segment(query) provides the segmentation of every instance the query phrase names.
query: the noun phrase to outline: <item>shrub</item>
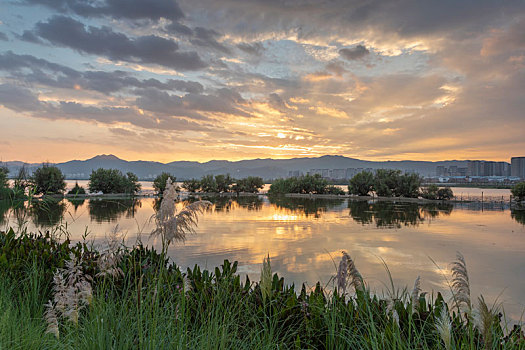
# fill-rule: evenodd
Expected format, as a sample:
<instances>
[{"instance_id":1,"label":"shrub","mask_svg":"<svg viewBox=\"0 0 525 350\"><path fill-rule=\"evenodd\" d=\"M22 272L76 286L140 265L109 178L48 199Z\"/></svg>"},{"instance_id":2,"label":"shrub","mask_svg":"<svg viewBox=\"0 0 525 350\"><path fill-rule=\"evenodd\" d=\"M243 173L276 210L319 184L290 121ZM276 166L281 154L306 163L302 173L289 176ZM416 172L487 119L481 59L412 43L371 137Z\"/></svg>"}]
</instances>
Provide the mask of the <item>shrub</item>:
<instances>
[{"instance_id":1,"label":"shrub","mask_svg":"<svg viewBox=\"0 0 525 350\"><path fill-rule=\"evenodd\" d=\"M439 187L438 186L434 184L430 184L429 186L425 187L421 190L421 197L427 199L433 200L437 199L437 193L439 189Z\"/></svg>"},{"instance_id":2,"label":"shrub","mask_svg":"<svg viewBox=\"0 0 525 350\"><path fill-rule=\"evenodd\" d=\"M195 179L192 179L184 181L182 187L188 191L189 192L196 192L200 189L201 185L199 180Z\"/></svg>"},{"instance_id":3,"label":"shrub","mask_svg":"<svg viewBox=\"0 0 525 350\"><path fill-rule=\"evenodd\" d=\"M166 188L166 183L168 178L171 178L172 182L176 182L176 178L175 176L171 174L166 172L163 172L155 178L153 182L153 184L154 190L158 193L156 194L162 195L164 191Z\"/></svg>"},{"instance_id":4,"label":"shrub","mask_svg":"<svg viewBox=\"0 0 525 350\"><path fill-rule=\"evenodd\" d=\"M513 188L511 190L512 195L519 201L523 201L525 198L525 181L523 181L513 186Z\"/></svg>"},{"instance_id":5,"label":"shrub","mask_svg":"<svg viewBox=\"0 0 525 350\"><path fill-rule=\"evenodd\" d=\"M82 195L86 194L86 192L84 188L78 185L78 183L77 181L75 185L68 193L68 194L73 195Z\"/></svg>"},{"instance_id":6,"label":"shrub","mask_svg":"<svg viewBox=\"0 0 525 350\"><path fill-rule=\"evenodd\" d=\"M437 192L437 199L440 200L450 200L454 197L452 189L449 187L443 187L445 188L440 188Z\"/></svg>"},{"instance_id":7,"label":"shrub","mask_svg":"<svg viewBox=\"0 0 525 350\"><path fill-rule=\"evenodd\" d=\"M365 196L369 194L373 190L374 182L374 176L371 172L363 171L353 176L348 186L349 193L354 195Z\"/></svg>"},{"instance_id":8,"label":"shrub","mask_svg":"<svg viewBox=\"0 0 525 350\"><path fill-rule=\"evenodd\" d=\"M52 166L48 164L43 164L43 166L37 169L34 173L31 180L34 186L35 194L60 194L64 192L66 187L65 178L60 169L55 166Z\"/></svg>"},{"instance_id":9,"label":"shrub","mask_svg":"<svg viewBox=\"0 0 525 350\"><path fill-rule=\"evenodd\" d=\"M346 194L345 193L345 191L339 187L338 187L334 185L328 185L325 189L325 194L342 195Z\"/></svg>"},{"instance_id":10,"label":"shrub","mask_svg":"<svg viewBox=\"0 0 525 350\"><path fill-rule=\"evenodd\" d=\"M100 168L91 172L88 187L90 192L96 192L100 191L105 194L112 193L126 193L133 194L139 191L142 186L138 183L138 179L136 175L130 172L125 175L123 175L121 171L117 169L106 169Z\"/></svg>"}]
</instances>

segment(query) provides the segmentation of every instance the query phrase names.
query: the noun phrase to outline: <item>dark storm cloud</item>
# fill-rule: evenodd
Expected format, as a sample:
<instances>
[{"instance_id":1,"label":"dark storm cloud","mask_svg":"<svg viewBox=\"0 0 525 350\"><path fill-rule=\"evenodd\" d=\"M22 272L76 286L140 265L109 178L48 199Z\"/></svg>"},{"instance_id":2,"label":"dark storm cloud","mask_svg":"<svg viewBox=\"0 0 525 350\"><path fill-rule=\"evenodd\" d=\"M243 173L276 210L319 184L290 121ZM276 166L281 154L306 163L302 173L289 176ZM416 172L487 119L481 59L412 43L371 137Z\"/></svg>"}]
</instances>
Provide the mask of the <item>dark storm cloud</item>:
<instances>
[{"instance_id":1,"label":"dark storm cloud","mask_svg":"<svg viewBox=\"0 0 525 350\"><path fill-rule=\"evenodd\" d=\"M4 41L8 41L8 38L6 34L2 32L0 32L0 40Z\"/></svg>"},{"instance_id":2,"label":"dark storm cloud","mask_svg":"<svg viewBox=\"0 0 525 350\"><path fill-rule=\"evenodd\" d=\"M348 60L357 60L362 58L368 55L370 52L365 46L361 45L358 45L352 48L344 48L339 50L339 54L344 58Z\"/></svg>"},{"instance_id":3,"label":"dark storm cloud","mask_svg":"<svg viewBox=\"0 0 525 350\"><path fill-rule=\"evenodd\" d=\"M138 20L142 19L157 20L164 18L175 21L184 17L183 13L176 1L172 0L101 0L97 1L91 0L24 0L23 3L31 5L42 5L63 13L71 12L84 17L93 17L106 16L118 19L125 19Z\"/></svg>"},{"instance_id":4,"label":"dark storm cloud","mask_svg":"<svg viewBox=\"0 0 525 350\"><path fill-rule=\"evenodd\" d=\"M110 93L134 87L137 88L148 88L150 87L162 90L166 90L181 91L191 93L202 93L204 89L202 85L198 82L169 79L164 82L152 78L144 80L140 80L123 71L114 71L110 72L100 71L90 71L80 72L62 65L56 64L43 59L39 59L30 55L18 55L8 51L0 55L0 70L8 72L10 77L30 83L37 83L53 87L66 88L71 88L79 87L83 89L92 90L106 93Z\"/></svg>"},{"instance_id":5,"label":"dark storm cloud","mask_svg":"<svg viewBox=\"0 0 525 350\"><path fill-rule=\"evenodd\" d=\"M104 56L112 60L119 60L144 64L155 64L179 70L196 70L204 68L206 64L202 61L196 52L180 52L178 44L174 41L153 35L130 38L124 34L115 32L108 26L96 27L90 26L86 28L82 23L71 18L62 16L54 16L47 22L38 22L35 29L36 34L54 44L71 48L84 53Z\"/></svg>"}]
</instances>

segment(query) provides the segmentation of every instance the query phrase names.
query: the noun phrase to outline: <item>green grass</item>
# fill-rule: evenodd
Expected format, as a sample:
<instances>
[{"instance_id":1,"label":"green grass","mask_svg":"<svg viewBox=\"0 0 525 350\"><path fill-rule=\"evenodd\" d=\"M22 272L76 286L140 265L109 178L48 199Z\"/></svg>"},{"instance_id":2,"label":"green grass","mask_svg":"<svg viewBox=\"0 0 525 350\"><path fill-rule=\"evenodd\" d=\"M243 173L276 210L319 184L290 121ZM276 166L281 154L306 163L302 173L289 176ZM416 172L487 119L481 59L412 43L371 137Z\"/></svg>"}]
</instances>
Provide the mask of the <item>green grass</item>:
<instances>
[{"instance_id":1,"label":"green grass","mask_svg":"<svg viewBox=\"0 0 525 350\"><path fill-rule=\"evenodd\" d=\"M412 312L411 298L406 289L400 293L390 309L388 298L380 298L366 290L345 297L322 289L319 284L311 291L302 286L298 291L276 275L271 275L269 293L263 298L259 282L243 281L237 273L237 263L226 262L212 271L202 270L198 267L184 271L166 260L161 254L142 246L124 250L118 266L124 275L117 278L96 276L99 271L96 262L101 254L85 245L58 244L52 237L36 235L16 235L0 232L0 349L290 349L444 349L435 325L436 318L445 304L440 294L433 297L420 297L415 312ZM52 296L52 277L57 268L64 267L70 252L83 259L84 274L92 276L93 296L91 303L81 310L78 325L64 318L60 319L60 338L46 332L45 304ZM509 336L510 330L501 329L500 322L493 323L491 344L484 344L482 335L471 323L453 313L453 349L525 349L525 342L520 329ZM399 325L393 318L393 309L399 315ZM39 257L52 256L53 264ZM191 288L185 291L185 279Z\"/></svg>"}]
</instances>

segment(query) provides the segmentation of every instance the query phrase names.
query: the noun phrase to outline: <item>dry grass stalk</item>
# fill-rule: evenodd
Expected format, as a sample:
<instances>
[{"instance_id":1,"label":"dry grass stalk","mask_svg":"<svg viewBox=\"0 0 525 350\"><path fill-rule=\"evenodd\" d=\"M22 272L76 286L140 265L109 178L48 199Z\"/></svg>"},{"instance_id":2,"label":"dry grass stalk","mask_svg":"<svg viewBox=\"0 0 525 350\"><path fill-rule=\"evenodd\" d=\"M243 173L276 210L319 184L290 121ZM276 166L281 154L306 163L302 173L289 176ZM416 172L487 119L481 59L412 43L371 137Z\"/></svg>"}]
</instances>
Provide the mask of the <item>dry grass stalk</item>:
<instances>
[{"instance_id":1,"label":"dry grass stalk","mask_svg":"<svg viewBox=\"0 0 525 350\"><path fill-rule=\"evenodd\" d=\"M267 257L263 259L263 265L261 271L260 285L261 291L263 297L263 301L270 297L272 285L272 273L269 254Z\"/></svg>"},{"instance_id":2,"label":"dry grass stalk","mask_svg":"<svg viewBox=\"0 0 525 350\"><path fill-rule=\"evenodd\" d=\"M440 315L436 320L435 324L438 332L445 346L446 350L451 350L452 334L452 325L446 305L443 302L442 309Z\"/></svg>"},{"instance_id":3,"label":"dry grass stalk","mask_svg":"<svg viewBox=\"0 0 525 350\"><path fill-rule=\"evenodd\" d=\"M419 303L419 299L421 290L420 283L420 276L418 276L415 281L411 296L412 304L412 311L413 313L417 312L417 307Z\"/></svg>"},{"instance_id":4,"label":"dry grass stalk","mask_svg":"<svg viewBox=\"0 0 525 350\"><path fill-rule=\"evenodd\" d=\"M123 272L118 265L120 264L122 257L122 250L120 249L123 244L123 241L120 237L120 229L118 223L114 228L109 234L106 238L107 246L102 251L98 259L97 264L99 268L100 272L95 276L109 276L114 278L118 277L123 276Z\"/></svg>"},{"instance_id":5,"label":"dry grass stalk","mask_svg":"<svg viewBox=\"0 0 525 350\"><path fill-rule=\"evenodd\" d=\"M213 204L208 201L198 201L191 204L182 209L179 213L176 213L176 207L175 202L177 198L176 186L172 182L170 178L168 178L160 207L155 216L156 227L151 234L162 237L163 244L168 245L174 240L184 240L187 234L191 233L195 233L195 228L198 223L198 215L202 213Z\"/></svg>"},{"instance_id":6,"label":"dry grass stalk","mask_svg":"<svg viewBox=\"0 0 525 350\"><path fill-rule=\"evenodd\" d=\"M473 320L475 325L481 333L483 338L484 346L485 349L492 349L492 328L495 321L495 317L496 311L494 308L489 308L484 299L481 295L478 299L478 308L473 313Z\"/></svg>"},{"instance_id":7,"label":"dry grass stalk","mask_svg":"<svg viewBox=\"0 0 525 350\"><path fill-rule=\"evenodd\" d=\"M452 273L453 277L452 282L452 286L455 300L457 304L458 309L460 309L462 304L465 304L469 313L472 308L471 304L470 285L469 280L468 273L465 260L463 256L460 252L457 252L457 261L452 263Z\"/></svg>"}]
</instances>

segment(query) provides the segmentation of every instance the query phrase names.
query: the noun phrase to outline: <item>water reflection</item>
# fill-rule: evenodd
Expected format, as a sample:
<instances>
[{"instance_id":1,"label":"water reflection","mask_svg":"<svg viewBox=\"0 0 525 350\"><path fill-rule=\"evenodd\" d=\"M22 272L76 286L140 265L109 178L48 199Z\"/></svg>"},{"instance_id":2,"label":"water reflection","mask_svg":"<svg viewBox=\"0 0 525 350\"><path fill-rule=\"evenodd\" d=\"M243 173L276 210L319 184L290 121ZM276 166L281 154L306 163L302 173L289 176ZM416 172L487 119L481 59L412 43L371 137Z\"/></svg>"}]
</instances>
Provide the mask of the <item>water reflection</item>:
<instances>
[{"instance_id":1,"label":"water reflection","mask_svg":"<svg viewBox=\"0 0 525 350\"><path fill-rule=\"evenodd\" d=\"M142 205L140 199L113 199L109 200L88 200L88 209L91 220L98 223L109 222L114 222L121 218L124 214L126 218L133 218L138 210Z\"/></svg>"},{"instance_id":2,"label":"water reflection","mask_svg":"<svg viewBox=\"0 0 525 350\"><path fill-rule=\"evenodd\" d=\"M364 225L374 223L377 227L396 228L400 228L403 226L417 226L426 220L430 220L441 215L450 215L453 209L453 205L447 203L431 204L405 203L399 203L388 201L379 201L375 202L363 201L353 201L348 201L349 214L355 221Z\"/></svg>"},{"instance_id":3,"label":"water reflection","mask_svg":"<svg viewBox=\"0 0 525 350\"><path fill-rule=\"evenodd\" d=\"M511 210L511 217L517 222L523 225L525 225L525 208L517 208L519 209L515 209Z\"/></svg>"},{"instance_id":4,"label":"water reflection","mask_svg":"<svg viewBox=\"0 0 525 350\"><path fill-rule=\"evenodd\" d=\"M40 228L47 228L55 226L61 222L64 216L66 209L66 205L64 201L60 199L54 199L50 198L45 200L38 201L34 201L29 208L30 214L32 218L33 223ZM25 206L21 208L26 208Z\"/></svg>"},{"instance_id":5,"label":"water reflection","mask_svg":"<svg viewBox=\"0 0 525 350\"><path fill-rule=\"evenodd\" d=\"M343 206L345 199L327 199L317 198L313 199L309 198L302 198L279 196L269 196L269 202L279 208L284 208L289 209L295 212L304 214L307 217L312 216L315 218L320 218L327 210Z\"/></svg>"},{"instance_id":6,"label":"water reflection","mask_svg":"<svg viewBox=\"0 0 525 350\"><path fill-rule=\"evenodd\" d=\"M225 212L227 213L238 208L243 208L249 211L260 211L263 205L263 200L258 196L252 196L230 197L225 197L210 197L205 199L211 201L214 205L214 210L218 212Z\"/></svg>"}]
</instances>

